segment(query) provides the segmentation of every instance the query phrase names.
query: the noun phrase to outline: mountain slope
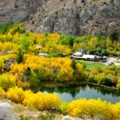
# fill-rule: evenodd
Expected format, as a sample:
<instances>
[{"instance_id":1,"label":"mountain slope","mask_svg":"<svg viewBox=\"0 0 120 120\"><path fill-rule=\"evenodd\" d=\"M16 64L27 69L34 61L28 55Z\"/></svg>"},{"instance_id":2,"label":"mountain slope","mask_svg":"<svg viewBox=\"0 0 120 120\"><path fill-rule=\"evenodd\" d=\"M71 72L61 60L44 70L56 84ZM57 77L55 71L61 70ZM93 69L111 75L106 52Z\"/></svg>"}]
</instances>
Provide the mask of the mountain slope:
<instances>
[{"instance_id":1,"label":"mountain slope","mask_svg":"<svg viewBox=\"0 0 120 120\"><path fill-rule=\"evenodd\" d=\"M0 0L0 24L10 21L14 22L14 23L22 21L24 23L26 30L30 31L39 32L56 32L64 34L82 35L87 34L93 34L91 35L100 34L108 34L116 30L118 31L120 36L120 0L69 0L33 0L4 0Z\"/></svg>"}]
</instances>

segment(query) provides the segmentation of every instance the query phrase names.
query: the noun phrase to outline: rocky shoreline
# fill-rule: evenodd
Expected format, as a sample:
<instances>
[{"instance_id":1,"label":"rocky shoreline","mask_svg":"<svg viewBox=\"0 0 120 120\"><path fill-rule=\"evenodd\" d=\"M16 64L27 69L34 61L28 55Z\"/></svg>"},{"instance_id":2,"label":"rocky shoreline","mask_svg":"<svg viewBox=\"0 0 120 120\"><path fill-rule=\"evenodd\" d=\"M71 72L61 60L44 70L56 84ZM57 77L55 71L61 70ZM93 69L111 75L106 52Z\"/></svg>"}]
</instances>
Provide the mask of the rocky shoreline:
<instances>
[{"instance_id":1,"label":"rocky shoreline","mask_svg":"<svg viewBox=\"0 0 120 120\"><path fill-rule=\"evenodd\" d=\"M32 118L32 120L42 120L40 119L40 115L42 116L41 119L44 115L45 118L47 115L47 119L45 120L50 120L52 117L52 120L93 120L88 117L86 115L85 118L75 118L68 115L64 116L60 114L55 113L55 116L54 113L49 113L45 111L41 112L40 111L32 110L30 108L30 110L26 108L23 107L25 106L17 105L11 105L11 103L9 102L0 101L0 120L21 120L21 118ZM22 111L17 109L25 109ZM94 120L100 120L96 118L95 118ZM23 116L25 117L20 117ZM14 104L13 102L12 104Z\"/></svg>"}]
</instances>

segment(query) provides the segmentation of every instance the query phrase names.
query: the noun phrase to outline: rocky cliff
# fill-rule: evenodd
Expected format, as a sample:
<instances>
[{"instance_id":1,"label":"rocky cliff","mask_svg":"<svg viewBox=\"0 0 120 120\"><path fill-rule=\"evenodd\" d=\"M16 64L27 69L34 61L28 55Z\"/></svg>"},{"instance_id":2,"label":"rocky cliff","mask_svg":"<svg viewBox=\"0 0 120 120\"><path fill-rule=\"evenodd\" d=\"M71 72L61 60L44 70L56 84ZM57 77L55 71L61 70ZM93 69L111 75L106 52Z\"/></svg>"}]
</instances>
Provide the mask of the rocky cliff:
<instances>
[{"instance_id":1,"label":"rocky cliff","mask_svg":"<svg viewBox=\"0 0 120 120\"><path fill-rule=\"evenodd\" d=\"M9 21L14 23L23 21L26 30L30 31L39 32L56 32L64 34L82 35L87 34L93 34L91 35L100 34L108 34L115 30L119 31L119 36L120 34L120 0L0 0L0 25Z\"/></svg>"}]
</instances>

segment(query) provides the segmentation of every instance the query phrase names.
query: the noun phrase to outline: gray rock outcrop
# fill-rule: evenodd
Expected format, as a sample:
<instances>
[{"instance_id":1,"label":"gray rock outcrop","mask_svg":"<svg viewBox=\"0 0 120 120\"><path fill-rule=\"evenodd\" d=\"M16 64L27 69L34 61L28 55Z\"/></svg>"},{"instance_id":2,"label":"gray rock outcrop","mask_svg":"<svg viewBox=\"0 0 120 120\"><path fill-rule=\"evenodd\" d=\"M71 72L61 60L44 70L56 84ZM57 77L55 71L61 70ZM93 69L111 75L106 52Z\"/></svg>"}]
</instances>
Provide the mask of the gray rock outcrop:
<instances>
[{"instance_id":1,"label":"gray rock outcrop","mask_svg":"<svg viewBox=\"0 0 120 120\"><path fill-rule=\"evenodd\" d=\"M42 32L57 32L63 34L82 35L89 34L93 35L100 34L105 34L103 35L109 34L115 30L118 31L118 32L120 36L120 0L33 0L0 0L0 24L2 24L9 21L14 23L19 22L24 22L25 28L27 31Z\"/></svg>"},{"instance_id":2,"label":"gray rock outcrop","mask_svg":"<svg viewBox=\"0 0 120 120\"><path fill-rule=\"evenodd\" d=\"M15 114L13 111L13 108L9 103L5 102L0 102L0 120L15 120L16 119Z\"/></svg>"}]
</instances>

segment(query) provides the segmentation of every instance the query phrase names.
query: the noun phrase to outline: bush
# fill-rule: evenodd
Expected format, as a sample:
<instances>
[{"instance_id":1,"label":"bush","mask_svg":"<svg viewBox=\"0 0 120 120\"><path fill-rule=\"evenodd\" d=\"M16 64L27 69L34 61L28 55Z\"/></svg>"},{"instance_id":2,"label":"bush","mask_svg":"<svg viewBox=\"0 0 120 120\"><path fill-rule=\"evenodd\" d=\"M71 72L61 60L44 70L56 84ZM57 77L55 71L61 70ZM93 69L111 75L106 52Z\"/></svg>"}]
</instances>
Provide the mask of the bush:
<instances>
[{"instance_id":1,"label":"bush","mask_svg":"<svg viewBox=\"0 0 120 120\"><path fill-rule=\"evenodd\" d=\"M56 53L53 53L48 56L50 57L61 57L61 55Z\"/></svg>"},{"instance_id":2,"label":"bush","mask_svg":"<svg viewBox=\"0 0 120 120\"><path fill-rule=\"evenodd\" d=\"M19 48L18 53L16 57L16 59L17 63L21 63L23 61L24 53L24 52L21 48L20 50Z\"/></svg>"},{"instance_id":3,"label":"bush","mask_svg":"<svg viewBox=\"0 0 120 120\"><path fill-rule=\"evenodd\" d=\"M94 77L95 76L88 76L87 81L93 83L97 83L97 82Z\"/></svg>"},{"instance_id":4,"label":"bush","mask_svg":"<svg viewBox=\"0 0 120 120\"><path fill-rule=\"evenodd\" d=\"M89 54L93 54L105 56L108 56L108 54L107 50L102 48L103 49L100 48L96 48L98 49L91 49L89 50Z\"/></svg>"},{"instance_id":5,"label":"bush","mask_svg":"<svg viewBox=\"0 0 120 120\"><path fill-rule=\"evenodd\" d=\"M111 86L113 85L113 83L111 79L107 77L104 77L103 79L102 77L101 84Z\"/></svg>"},{"instance_id":6,"label":"bush","mask_svg":"<svg viewBox=\"0 0 120 120\"><path fill-rule=\"evenodd\" d=\"M86 77L84 70L84 65L77 63L76 65L76 69L74 71L73 79L79 81L83 81L87 78Z\"/></svg>"},{"instance_id":7,"label":"bush","mask_svg":"<svg viewBox=\"0 0 120 120\"><path fill-rule=\"evenodd\" d=\"M17 86L23 88L23 89L27 89L30 88L30 83L28 82L24 82L20 80L18 80L16 84ZM34 80L34 82L35 82L35 81Z\"/></svg>"},{"instance_id":8,"label":"bush","mask_svg":"<svg viewBox=\"0 0 120 120\"><path fill-rule=\"evenodd\" d=\"M89 52L89 54L95 54L96 52L96 50L94 49L90 49Z\"/></svg>"},{"instance_id":9,"label":"bush","mask_svg":"<svg viewBox=\"0 0 120 120\"><path fill-rule=\"evenodd\" d=\"M110 34L110 39L113 41L118 41L119 40L119 36L117 31L116 30L114 31Z\"/></svg>"},{"instance_id":10,"label":"bush","mask_svg":"<svg viewBox=\"0 0 120 120\"><path fill-rule=\"evenodd\" d=\"M10 23L7 23L3 24L0 28L0 34L3 34L8 31L11 26L11 24Z\"/></svg>"},{"instance_id":11,"label":"bush","mask_svg":"<svg viewBox=\"0 0 120 120\"><path fill-rule=\"evenodd\" d=\"M67 110L68 102L62 102L59 108L63 115L64 113L64 115L67 114Z\"/></svg>"},{"instance_id":12,"label":"bush","mask_svg":"<svg viewBox=\"0 0 120 120\"><path fill-rule=\"evenodd\" d=\"M117 83L116 87L120 92L120 83Z\"/></svg>"},{"instance_id":13,"label":"bush","mask_svg":"<svg viewBox=\"0 0 120 120\"><path fill-rule=\"evenodd\" d=\"M4 64L4 62L1 58L0 60L0 74L3 70Z\"/></svg>"},{"instance_id":14,"label":"bush","mask_svg":"<svg viewBox=\"0 0 120 120\"><path fill-rule=\"evenodd\" d=\"M15 86L16 84L16 76L15 76L11 74L5 73L7 74L4 74L0 75L0 87L5 88L3 89L7 89Z\"/></svg>"},{"instance_id":15,"label":"bush","mask_svg":"<svg viewBox=\"0 0 120 120\"><path fill-rule=\"evenodd\" d=\"M34 94L30 92L26 91L25 94L25 98L23 102L24 105L27 106L38 109L39 110L44 110L56 108L59 108L61 102L60 98L56 95L54 94L40 93L39 92L35 94Z\"/></svg>"},{"instance_id":16,"label":"bush","mask_svg":"<svg viewBox=\"0 0 120 120\"><path fill-rule=\"evenodd\" d=\"M101 52L101 55L104 56L108 56L110 54L106 51L108 50L103 49Z\"/></svg>"},{"instance_id":17,"label":"bush","mask_svg":"<svg viewBox=\"0 0 120 120\"><path fill-rule=\"evenodd\" d=\"M82 99L78 99L80 100L75 100L68 104L68 113L73 116L77 117L84 116L84 115L91 116L91 118L95 117L96 116L100 116L105 120L111 120L109 119L113 120L111 119L117 120L113 117L116 117L113 115L112 117L113 112L111 106L112 106L111 104L106 102L99 99L95 100L96 99L88 99L90 100ZM119 111L120 113L120 110Z\"/></svg>"},{"instance_id":18,"label":"bush","mask_svg":"<svg viewBox=\"0 0 120 120\"><path fill-rule=\"evenodd\" d=\"M10 33L13 34L18 33L16 32L20 33L24 33L25 31L23 28L23 24L15 24L11 26L9 30Z\"/></svg>"},{"instance_id":19,"label":"bush","mask_svg":"<svg viewBox=\"0 0 120 120\"><path fill-rule=\"evenodd\" d=\"M3 88L0 87L0 97L1 97L5 96L5 92Z\"/></svg>"},{"instance_id":20,"label":"bush","mask_svg":"<svg viewBox=\"0 0 120 120\"><path fill-rule=\"evenodd\" d=\"M61 104L61 100L60 99L57 95L53 94L42 93L38 92L39 93L33 93L33 92L29 90L23 91L23 89L22 88L14 87L16 88L11 88L7 91L6 96L13 101L17 103L22 103L26 106L33 108L35 108L39 110L44 110L56 108L56 109L59 108L60 104Z\"/></svg>"},{"instance_id":21,"label":"bush","mask_svg":"<svg viewBox=\"0 0 120 120\"><path fill-rule=\"evenodd\" d=\"M13 101L17 103L22 103L25 97L25 94L22 88L14 87L16 88L11 88L7 91L6 96Z\"/></svg>"},{"instance_id":22,"label":"bush","mask_svg":"<svg viewBox=\"0 0 120 120\"><path fill-rule=\"evenodd\" d=\"M75 39L75 37L73 36L67 36L64 35L60 36L60 41L59 42L64 45L68 45L72 47L74 43Z\"/></svg>"}]
</instances>

